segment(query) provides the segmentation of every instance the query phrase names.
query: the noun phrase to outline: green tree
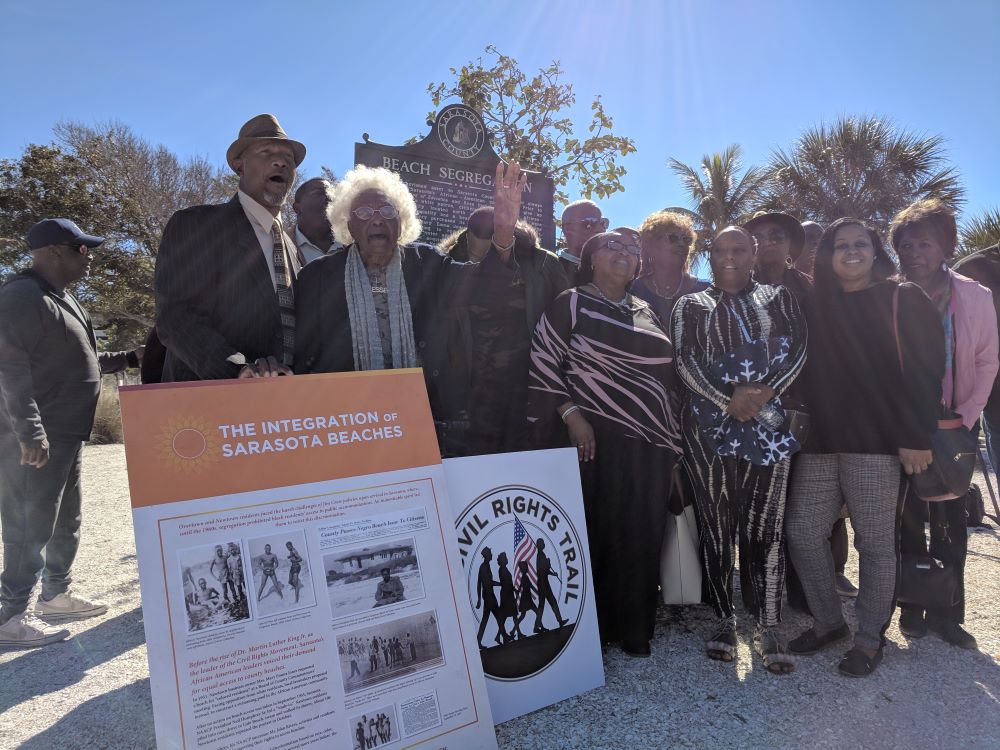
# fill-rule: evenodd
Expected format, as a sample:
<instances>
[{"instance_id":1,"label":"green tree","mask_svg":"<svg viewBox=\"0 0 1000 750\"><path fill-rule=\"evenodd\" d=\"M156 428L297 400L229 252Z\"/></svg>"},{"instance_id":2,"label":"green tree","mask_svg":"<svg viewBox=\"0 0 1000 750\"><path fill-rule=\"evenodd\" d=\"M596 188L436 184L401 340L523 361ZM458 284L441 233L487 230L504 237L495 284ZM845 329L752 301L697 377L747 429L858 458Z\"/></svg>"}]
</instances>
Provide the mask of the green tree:
<instances>
[{"instance_id":1,"label":"green tree","mask_svg":"<svg viewBox=\"0 0 1000 750\"><path fill-rule=\"evenodd\" d=\"M767 178L765 171L757 166L744 169L742 151L740 145L732 144L720 153L706 154L697 169L673 158L668 159L669 168L676 173L690 197L692 209L699 219L695 224L699 237L696 247L697 252L704 254L708 242L714 235L727 226L744 222L762 202L764 195L763 191Z\"/></svg>"},{"instance_id":2,"label":"green tree","mask_svg":"<svg viewBox=\"0 0 1000 750\"><path fill-rule=\"evenodd\" d=\"M962 221L959 227L959 248L956 254L956 260L967 255L1000 242L1000 208L994 207L983 211L979 214Z\"/></svg>"},{"instance_id":3,"label":"green tree","mask_svg":"<svg viewBox=\"0 0 1000 750\"><path fill-rule=\"evenodd\" d=\"M78 283L74 290L87 305L96 322L106 329L110 348L126 348L142 341L155 316L152 285L155 256L164 225L175 210L191 205L224 201L235 191L236 177L199 157L183 161L164 147L150 144L121 123L106 123L94 127L68 121L54 127L57 143L46 145L30 144L18 159L0 160L0 271L6 274L28 263L28 251L23 239L31 225L45 216L65 216L77 222L85 231L103 236L108 240L95 255L90 277Z\"/></svg>"},{"instance_id":4,"label":"green tree","mask_svg":"<svg viewBox=\"0 0 1000 750\"><path fill-rule=\"evenodd\" d=\"M887 119L873 116L842 117L831 124L823 124L806 129L789 150L776 149L773 153L769 167L768 206L826 224L846 215L870 221L881 232L887 231L893 215L913 201L926 197L939 197L956 209L961 204L964 192L955 169L947 164L942 137L921 135L901 129Z\"/></svg>"},{"instance_id":5,"label":"green tree","mask_svg":"<svg viewBox=\"0 0 1000 750\"><path fill-rule=\"evenodd\" d=\"M494 45L485 48L486 55L450 71L455 78L451 83L431 83L427 88L435 109L448 99L457 98L481 114L490 133L495 150L507 161L518 161L523 167L547 173L555 181L557 201L567 201L566 185L575 180L582 196L603 198L623 190L621 179L626 172L619 159L637 151L631 138L613 134L613 119L606 112L600 96L595 96L590 106L591 118L585 134L579 134L567 112L577 101L572 84L563 82L564 70L556 60L529 78L521 69L516 60L499 52Z\"/></svg>"}]
</instances>

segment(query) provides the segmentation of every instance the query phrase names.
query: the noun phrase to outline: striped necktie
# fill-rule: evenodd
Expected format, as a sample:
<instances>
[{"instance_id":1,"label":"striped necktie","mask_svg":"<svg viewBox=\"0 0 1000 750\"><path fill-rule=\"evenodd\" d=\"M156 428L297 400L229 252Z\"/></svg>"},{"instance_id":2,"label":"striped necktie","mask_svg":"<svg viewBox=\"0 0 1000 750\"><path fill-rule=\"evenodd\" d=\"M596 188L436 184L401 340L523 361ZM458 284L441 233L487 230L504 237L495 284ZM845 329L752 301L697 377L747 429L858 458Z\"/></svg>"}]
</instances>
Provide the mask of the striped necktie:
<instances>
[{"instance_id":1,"label":"striped necktie","mask_svg":"<svg viewBox=\"0 0 1000 750\"><path fill-rule=\"evenodd\" d=\"M294 355L295 319L294 293L292 287L292 274L288 266L282 231L279 221L275 220L272 225L271 232L276 291L276 295L279 307L282 330L282 363L291 367Z\"/></svg>"}]
</instances>

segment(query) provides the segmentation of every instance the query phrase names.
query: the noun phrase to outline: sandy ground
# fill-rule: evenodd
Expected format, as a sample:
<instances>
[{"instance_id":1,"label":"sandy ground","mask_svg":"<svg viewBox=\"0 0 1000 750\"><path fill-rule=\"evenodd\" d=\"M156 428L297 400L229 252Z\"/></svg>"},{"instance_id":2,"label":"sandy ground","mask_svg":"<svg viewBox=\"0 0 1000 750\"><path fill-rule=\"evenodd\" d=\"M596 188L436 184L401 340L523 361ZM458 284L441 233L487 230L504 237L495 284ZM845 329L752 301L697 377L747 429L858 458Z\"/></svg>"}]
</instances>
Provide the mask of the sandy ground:
<instances>
[{"instance_id":1,"label":"sandy ground","mask_svg":"<svg viewBox=\"0 0 1000 750\"><path fill-rule=\"evenodd\" d=\"M1000 533L993 527L972 532L967 572L968 628L979 640L979 652L961 652L932 636L909 642L892 623L885 661L874 676L860 681L838 677L835 668L843 649L837 647L800 661L794 675L780 678L767 673L749 651L749 627L741 624L741 645L735 666L711 662L702 655L702 642L713 620L707 607L662 609L651 660L633 660L612 649L604 654L607 686L497 727L500 748L816 747L971 748L1000 748ZM83 543L76 568L78 591L109 601L107 616L70 625L72 639L39 650L0 650L0 748L154 748L154 732L133 536L122 446L87 447L84 462L85 501ZM792 636L808 625L808 619L788 612L783 627ZM852 550L848 573L856 580L856 557ZM846 604L847 617L853 619L853 606Z\"/></svg>"}]
</instances>

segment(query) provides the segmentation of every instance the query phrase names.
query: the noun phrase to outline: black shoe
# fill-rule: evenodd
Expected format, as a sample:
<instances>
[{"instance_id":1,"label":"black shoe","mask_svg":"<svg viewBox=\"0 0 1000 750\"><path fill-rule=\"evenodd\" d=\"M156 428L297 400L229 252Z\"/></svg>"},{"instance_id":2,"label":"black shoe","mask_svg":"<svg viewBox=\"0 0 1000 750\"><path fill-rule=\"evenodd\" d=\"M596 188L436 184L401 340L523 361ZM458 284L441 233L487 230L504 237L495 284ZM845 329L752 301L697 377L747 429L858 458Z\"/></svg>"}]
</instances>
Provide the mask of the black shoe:
<instances>
[{"instance_id":1,"label":"black shoe","mask_svg":"<svg viewBox=\"0 0 1000 750\"><path fill-rule=\"evenodd\" d=\"M629 642L623 643L622 650L627 655L638 658L647 658L651 656L651 651L649 641L641 641L637 642Z\"/></svg>"},{"instance_id":2,"label":"black shoe","mask_svg":"<svg viewBox=\"0 0 1000 750\"><path fill-rule=\"evenodd\" d=\"M900 610L899 623L899 628L902 634L907 637L917 639L924 637L927 633L928 629L923 610L906 608Z\"/></svg>"},{"instance_id":3,"label":"black shoe","mask_svg":"<svg viewBox=\"0 0 1000 750\"><path fill-rule=\"evenodd\" d=\"M858 595L858 590L850 580L842 573L836 574L836 589L839 596L850 598L856 598Z\"/></svg>"},{"instance_id":4,"label":"black shoe","mask_svg":"<svg viewBox=\"0 0 1000 750\"><path fill-rule=\"evenodd\" d=\"M851 633L848 626L845 622L839 627L820 636L814 628L810 628L788 643L788 648L791 653L798 655L812 655L828 646L850 637Z\"/></svg>"},{"instance_id":5,"label":"black shoe","mask_svg":"<svg viewBox=\"0 0 1000 750\"><path fill-rule=\"evenodd\" d=\"M841 661L838 666L838 671L845 676L854 677L865 677L870 675L877 668L881 661L883 656L883 649L881 646L877 651L874 656L870 657L860 649L854 648L847 652Z\"/></svg>"},{"instance_id":6,"label":"black shoe","mask_svg":"<svg viewBox=\"0 0 1000 750\"><path fill-rule=\"evenodd\" d=\"M964 649L971 650L976 650L978 646L976 639L968 632L957 623L938 620L931 618L926 619L926 627L932 632L951 645Z\"/></svg>"}]
</instances>

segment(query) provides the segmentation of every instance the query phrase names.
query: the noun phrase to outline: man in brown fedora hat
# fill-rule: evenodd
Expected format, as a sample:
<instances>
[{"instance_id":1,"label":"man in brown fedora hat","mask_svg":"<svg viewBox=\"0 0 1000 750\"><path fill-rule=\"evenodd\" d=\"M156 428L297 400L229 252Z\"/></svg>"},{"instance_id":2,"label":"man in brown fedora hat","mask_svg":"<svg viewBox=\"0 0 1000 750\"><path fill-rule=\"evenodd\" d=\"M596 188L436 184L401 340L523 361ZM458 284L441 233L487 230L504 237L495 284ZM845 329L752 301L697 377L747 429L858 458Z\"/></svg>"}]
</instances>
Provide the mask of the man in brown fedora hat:
<instances>
[{"instance_id":1,"label":"man in brown fedora hat","mask_svg":"<svg viewBox=\"0 0 1000 750\"><path fill-rule=\"evenodd\" d=\"M166 349L162 378L163 382L289 374L295 340L294 283L301 266L296 247L281 225L280 209L294 181L296 169L306 154L304 145L289 138L273 115L263 114L250 119L242 128L226 154L228 165L240 176L238 193L226 204L195 206L174 213L165 228L157 257L154 284L157 315L156 330Z\"/></svg>"}]
</instances>

